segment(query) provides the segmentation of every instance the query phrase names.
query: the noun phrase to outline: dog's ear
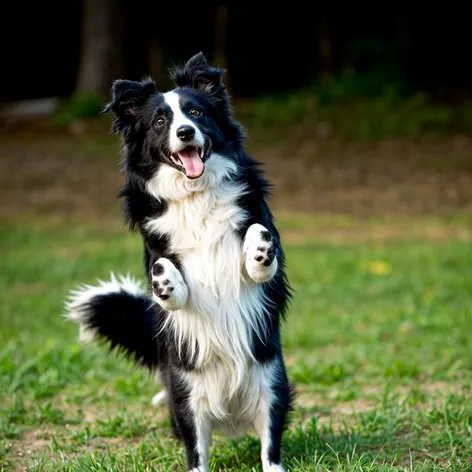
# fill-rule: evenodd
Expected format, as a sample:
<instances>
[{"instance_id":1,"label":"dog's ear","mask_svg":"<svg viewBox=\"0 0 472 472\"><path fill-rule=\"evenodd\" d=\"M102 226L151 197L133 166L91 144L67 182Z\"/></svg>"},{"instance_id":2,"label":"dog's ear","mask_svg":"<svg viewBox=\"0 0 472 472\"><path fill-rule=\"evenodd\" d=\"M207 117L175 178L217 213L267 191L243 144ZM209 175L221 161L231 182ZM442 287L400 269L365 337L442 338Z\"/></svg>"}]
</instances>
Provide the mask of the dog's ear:
<instances>
[{"instance_id":1,"label":"dog's ear","mask_svg":"<svg viewBox=\"0 0 472 472\"><path fill-rule=\"evenodd\" d=\"M171 77L177 87L190 87L210 94L215 96L224 93L225 87L222 81L224 73L224 69L209 66L203 53L199 52L188 60L184 67L175 67L171 72Z\"/></svg>"},{"instance_id":2,"label":"dog's ear","mask_svg":"<svg viewBox=\"0 0 472 472\"><path fill-rule=\"evenodd\" d=\"M112 99L105 107L103 112L111 111L113 114L113 131L118 132L123 131L126 126L133 125L136 121L137 112L139 107L143 106L149 97L156 92L156 86L154 81L150 78L146 78L140 82L125 80L118 80L114 81L111 91Z\"/></svg>"}]
</instances>

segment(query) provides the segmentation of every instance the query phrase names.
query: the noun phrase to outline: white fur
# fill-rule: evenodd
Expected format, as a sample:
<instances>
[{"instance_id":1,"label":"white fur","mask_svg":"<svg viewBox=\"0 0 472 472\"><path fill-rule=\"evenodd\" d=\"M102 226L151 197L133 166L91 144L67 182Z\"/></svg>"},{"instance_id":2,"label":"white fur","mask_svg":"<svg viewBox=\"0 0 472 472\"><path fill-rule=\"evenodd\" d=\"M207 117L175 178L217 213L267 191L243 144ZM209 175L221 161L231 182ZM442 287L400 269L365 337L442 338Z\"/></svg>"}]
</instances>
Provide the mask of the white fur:
<instances>
[{"instance_id":1,"label":"white fur","mask_svg":"<svg viewBox=\"0 0 472 472\"><path fill-rule=\"evenodd\" d=\"M183 279L181 274L171 261L165 258L161 258L155 263L163 265L164 271L161 275L157 276L152 275L152 282L158 284L163 291L162 293L167 295L170 297L164 300L153 292L153 300L166 310L171 311L175 311L184 307L188 298L188 289Z\"/></svg>"},{"instance_id":2,"label":"white fur","mask_svg":"<svg viewBox=\"0 0 472 472\"><path fill-rule=\"evenodd\" d=\"M257 395L253 395L258 382L249 380L254 375L253 370L250 333L252 327L260 338L265 330L264 319L265 301L262 287L246 277L243 269L245 260L242 242L237 230L247 217L244 211L235 204L237 200L247 189L227 179L238 171L234 161L220 155L212 154L207 162L206 171L199 179L189 180L180 171L163 165L148 185L148 191L157 198L167 200L167 210L162 216L148 221L146 229L169 237L171 251L179 256L185 280L189 290L188 302L184 308L168 316L163 329L174 329L179 349L185 340L198 370L186 374L192 389L192 399L205 398L208 405L207 411L213 417L223 422L233 417L232 408L238 403L243 417L250 418L254 413L253 398L257 405Z\"/></svg>"},{"instance_id":3,"label":"white fur","mask_svg":"<svg viewBox=\"0 0 472 472\"><path fill-rule=\"evenodd\" d=\"M197 469L201 472L209 472L208 461L209 449L211 444L212 426L210 418L199 416L195 418L196 434L196 449L198 454L199 460L199 465Z\"/></svg>"},{"instance_id":4,"label":"white fur","mask_svg":"<svg viewBox=\"0 0 472 472\"><path fill-rule=\"evenodd\" d=\"M272 464L268 462L263 462L263 472L286 472L285 468L280 464Z\"/></svg>"},{"instance_id":5,"label":"white fur","mask_svg":"<svg viewBox=\"0 0 472 472\"><path fill-rule=\"evenodd\" d=\"M278 265L277 257L275 257L269 266L265 266L264 263L267 258L266 256L267 252L272 246L272 242L264 241L261 236L261 232L268 230L265 227L259 224L254 224L249 227L245 237L244 246L244 250L246 255L245 266L248 274L255 282L262 283L271 280L277 271ZM259 262L254 258L258 256L262 258ZM260 251L261 247L265 252Z\"/></svg>"},{"instance_id":6,"label":"white fur","mask_svg":"<svg viewBox=\"0 0 472 472\"><path fill-rule=\"evenodd\" d=\"M251 325L260 335L264 329L263 320L263 292L259 286L244 280L242 269L243 264L241 240L236 231L248 216L236 204L236 200L245 192L245 188L225 179L238 170L235 163L227 158L214 154L207 161L206 171L199 179L189 180L179 171L169 166L162 166L155 177L148 183L148 191L157 198L167 200L167 210L161 217L147 221L147 229L169 237L171 251L180 257L185 281L190 292L186 307L176 316L168 316L165 328L175 329L179 346L186 340L198 369L218 358L235 363L239 369L251 355L250 341L248 336ZM241 380L242 370L236 370L234 378L236 383Z\"/></svg>"},{"instance_id":7,"label":"white fur","mask_svg":"<svg viewBox=\"0 0 472 472\"><path fill-rule=\"evenodd\" d=\"M80 286L75 290L71 291L69 299L65 305L67 312L66 317L71 320L80 324L80 329L79 340L83 342L87 342L93 339L98 332L94 329L89 327L87 323L89 316L88 305L94 297L117 293L124 291L135 297L146 295L141 283L129 275L116 277L112 272L109 281L98 280L98 285L94 286L84 284Z\"/></svg>"},{"instance_id":8,"label":"white fur","mask_svg":"<svg viewBox=\"0 0 472 472\"><path fill-rule=\"evenodd\" d=\"M180 107L180 95L173 91L171 91L163 94L165 101L170 107L173 113L173 118L169 133L169 145L172 152L180 151L180 150L187 145L181 141L177 136L177 129L183 125L192 126L195 130L195 136L194 141L201 146L204 146L204 138L201 132L190 119L185 116Z\"/></svg>"},{"instance_id":9,"label":"white fur","mask_svg":"<svg viewBox=\"0 0 472 472\"><path fill-rule=\"evenodd\" d=\"M203 423L206 419L210 419L216 429L229 436L237 437L253 425L261 410L264 409L264 414L269 411L267 406L271 402L270 383L274 367L273 362L263 365L248 363L245 370L244 381L239 384L237 389L229 396L227 392L231 389L231 367L222 363L215 363L207 368L204 373L192 372L184 375L192 389L190 399L190 407L196 417Z\"/></svg>"}]
</instances>

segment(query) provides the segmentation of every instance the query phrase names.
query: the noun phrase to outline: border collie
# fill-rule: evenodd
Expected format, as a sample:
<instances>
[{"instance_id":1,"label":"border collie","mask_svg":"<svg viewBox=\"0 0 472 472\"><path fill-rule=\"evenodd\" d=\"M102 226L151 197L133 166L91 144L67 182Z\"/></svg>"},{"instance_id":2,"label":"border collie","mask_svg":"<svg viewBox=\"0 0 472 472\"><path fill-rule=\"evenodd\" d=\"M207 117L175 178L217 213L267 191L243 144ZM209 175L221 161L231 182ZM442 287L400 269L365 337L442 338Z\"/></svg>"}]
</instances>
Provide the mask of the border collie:
<instances>
[{"instance_id":1,"label":"border collie","mask_svg":"<svg viewBox=\"0 0 472 472\"><path fill-rule=\"evenodd\" d=\"M144 260L150 295L133 278L112 276L111 280L95 286L84 285L75 290L67 303L68 317L80 325L80 338L85 341L97 336L124 351L139 363L159 373L165 390L153 398L154 405L166 397L173 431L185 444L189 470L208 472L208 456L213 428L237 436L252 426L261 440L261 458L264 472L281 472L281 440L292 401L292 390L287 378L280 338L280 327L291 293L285 271L284 255L267 201L269 188L258 163L245 153L243 128L233 119L229 98L222 81L224 70L210 66L200 52L183 66L172 69L172 78L176 88L166 93L159 92L151 78L139 82L120 80L113 82L111 99L104 111L112 111L112 131L122 135L125 184L119 195L124 199L124 214L132 229L140 230L144 243Z\"/></svg>"}]
</instances>

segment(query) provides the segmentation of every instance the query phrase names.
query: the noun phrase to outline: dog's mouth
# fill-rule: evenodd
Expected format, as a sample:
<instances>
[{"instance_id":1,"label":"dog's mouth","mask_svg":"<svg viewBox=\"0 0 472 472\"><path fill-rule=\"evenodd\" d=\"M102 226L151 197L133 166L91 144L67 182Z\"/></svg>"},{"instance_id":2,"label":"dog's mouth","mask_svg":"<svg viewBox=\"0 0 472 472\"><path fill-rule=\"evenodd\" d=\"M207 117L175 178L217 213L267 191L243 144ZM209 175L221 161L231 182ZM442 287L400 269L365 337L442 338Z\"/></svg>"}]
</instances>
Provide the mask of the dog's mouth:
<instances>
[{"instance_id":1,"label":"dog's mouth","mask_svg":"<svg viewBox=\"0 0 472 472\"><path fill-rule=\"evenodd\" d=\"M176 165L182 168L186 176L190 179L195 179L201 176L204 172L205 167L204 160L204 151L203 147L193 146L188 146L183 149L177 152L169 154L171 158Z\"/></svg>"}]
</instances>

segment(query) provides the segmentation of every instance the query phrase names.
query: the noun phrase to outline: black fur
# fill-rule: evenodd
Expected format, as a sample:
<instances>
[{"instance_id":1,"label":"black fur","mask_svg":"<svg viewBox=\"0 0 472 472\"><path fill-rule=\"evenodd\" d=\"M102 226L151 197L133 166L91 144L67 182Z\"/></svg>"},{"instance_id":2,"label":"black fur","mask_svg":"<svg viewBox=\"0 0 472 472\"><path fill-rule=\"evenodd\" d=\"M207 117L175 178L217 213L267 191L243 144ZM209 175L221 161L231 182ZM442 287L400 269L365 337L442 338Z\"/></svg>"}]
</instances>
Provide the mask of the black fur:
<instances>
[{"instance_id":1,"label":"black fur","mask_svg":"<svg viewBox=\"0 0 472 472\"><path fill-rule=\"evenodd\" d=\"M280 322L285 313L290 297L290 291L285 271L285 258L273 217L267 203L270 186L264 177L259 164L246 154L243 144L244 134L240 125L233 120L231 107L222 79L224 70L208 65L202 53L195 56L184 65L173 70L172 75L182 108L197 107L205 112L199 117L188 117L196 122L207 138L204 160L208 158L211 151L230 157L236 161L240 170L235 179L250 190L238 200L238 205L250 215L238 231L242 241L251 224L259 223L267 229L261 237L266 242L272 241L273 246L267 255L270 262L278 256L278 270L274 278L263 287L271 303L268 307L266 324L268 328L263 339L252 333L252 348L255 359L261 364L278 358L283 366L280 332ZM144 262L146 275L151 283L151 274L162 275L164 267L153 264L161 257L169 258L179 270L180 260L171 250L167 237L149 233L145 227L147 218L159 216L166 211L166 202L154 198L145 190L147 182L163 164L179 167L170 159L166 133L173 114L150 78L139 82L119 80L112 85L112 101L104 109L113 113L112 131L123 135L125 184L119 195L124 201L124 215L131 229L140 231L144 242ZM188 389L178 374L179 370L191 371L195 364L186 349L179 356L172 331L157 329L164 313L159 308L149 311L149 302L124 296L94 300L93 316L89 323L99 330L100 335L110 340L113 345L119 345L150 368L159 367L162 379L169 393L169 404L174 432L186 442L189 468L196 467L199 459L195 449L195 426L188 412ZM276 463L280 463L280 441L291 403L291 394L284 366L274 381L274 391L278 400L271 413L273 442L269 458Z\"/></svg>"},{"instance_id":2,"label":"black fur","mask_svg":"<svg viewBox=\"0 0 472 472\"><path fill-rule=\"evenodd\" d=\"M99 336L109 340L112 348L117 348L135 359L139 363L152 370L156 368L161 360L162 352L161 345L157 344L153 338L153 334L158 330L157 320L161 319L155 312L150 300L143 296L133 296L123 290L121 293L115 293L108 295L99 295L92 298L86 307L88 315L87 319L83 321L87 328L97 331Z\"/></svg>"}]
</instances>

